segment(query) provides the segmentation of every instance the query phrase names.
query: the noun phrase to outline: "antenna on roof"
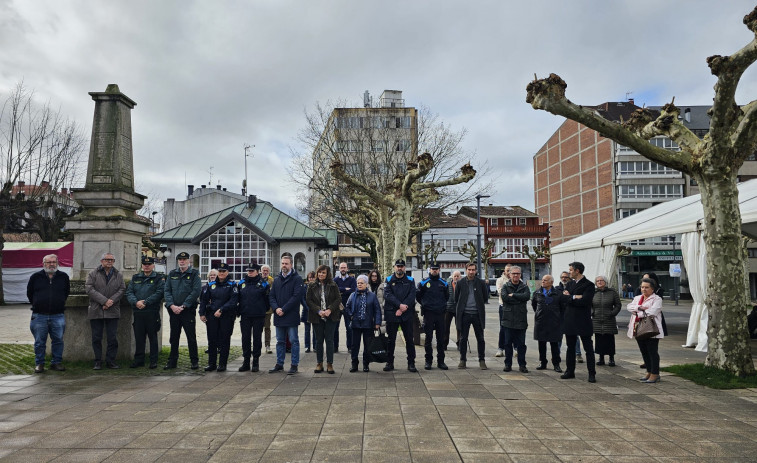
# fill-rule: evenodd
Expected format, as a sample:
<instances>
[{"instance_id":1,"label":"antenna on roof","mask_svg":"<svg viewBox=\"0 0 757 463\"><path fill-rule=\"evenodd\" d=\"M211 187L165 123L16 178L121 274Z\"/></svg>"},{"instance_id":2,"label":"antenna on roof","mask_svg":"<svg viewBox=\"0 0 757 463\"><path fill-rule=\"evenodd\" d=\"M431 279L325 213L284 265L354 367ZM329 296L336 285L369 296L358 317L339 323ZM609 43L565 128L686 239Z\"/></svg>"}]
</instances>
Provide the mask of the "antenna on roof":
<instances>
[{"instance_id":1,"label":"antenna on roof","mask_svg":"<svg viewBox=\"0 0 757 463\"><path fill-rule=\"evenodd\" d=\"M626 101L632 101L630 97L633 93L632 91L627 91L625 95Z\"/></svg>"}]
</instances>

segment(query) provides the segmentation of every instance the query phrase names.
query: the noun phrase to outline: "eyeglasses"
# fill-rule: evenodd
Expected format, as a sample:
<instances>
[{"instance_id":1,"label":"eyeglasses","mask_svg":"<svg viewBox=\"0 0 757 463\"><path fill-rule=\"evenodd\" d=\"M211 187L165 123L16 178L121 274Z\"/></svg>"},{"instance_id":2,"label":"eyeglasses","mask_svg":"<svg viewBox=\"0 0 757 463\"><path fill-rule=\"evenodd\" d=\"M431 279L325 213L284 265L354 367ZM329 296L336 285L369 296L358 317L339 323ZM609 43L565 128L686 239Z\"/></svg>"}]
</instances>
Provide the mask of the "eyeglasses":
<instances>
[{"instance_id":1,"label":"eyeglasses","mask_svg":"<svg viewBox=\"0 0 757 463\"><path fill-rule=\"evenodd\" d=\"M597 281L596 279L596 283L603 282L605 282L605 280L598 279Z\"/></svg>"},{"instance_id":2,"label":"eyeglasses","mask_svg":"<svg viewBox=\"0 0 757 463\"><path fill-rule=\"evenodd\" d=\"M517 272L512 272L509 274L514 275L521 275L521 273Z\"/></svg>"},{"instance_id":3,"label":"eyeglasses","mask_svg":"<svg viewBox=\"0 0 757 463\"><path fill-rule=\"evenodd\" d=\"M57 264L57 261L44 261L46 262L42 262L45 264Z\"/></svg>"},{"instance_id":4,"label":"eyeglasses","mask_svg":"<svg viewBox=\"0 0 757 463\"><path fill-rule=\"evenodd\" d=\"M114 259L102 259L102 261L109 262L113 262L116 260Z\"/></svg>"},{"instance_id":5,"label":"eyeglasses","mask_svg":"<svg viewBox=\"0 0 757 463\"><path fill-rule=\"evenodd\" d=\"M563 277L561 277L561 280L567 280L570 278L566 276Z\"/></svg>"}]
</instances>

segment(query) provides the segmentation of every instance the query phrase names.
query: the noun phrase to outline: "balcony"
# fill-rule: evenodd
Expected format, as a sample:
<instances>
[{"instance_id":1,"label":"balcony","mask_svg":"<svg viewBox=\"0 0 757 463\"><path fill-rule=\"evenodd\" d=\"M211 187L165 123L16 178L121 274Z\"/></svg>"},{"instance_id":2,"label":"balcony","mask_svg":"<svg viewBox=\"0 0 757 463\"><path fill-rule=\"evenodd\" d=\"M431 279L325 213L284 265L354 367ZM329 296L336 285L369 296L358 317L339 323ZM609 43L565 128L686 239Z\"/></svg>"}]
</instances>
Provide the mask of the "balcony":
<instances>
[{"instance_id":1,"label":"balcony","mask_svg":"<svg viewBox=\"0 0 757 463\"><path fill-rule=\"evenodd\" d=\"M493 236L514 235L520 236L525 235L531 235L548 236L548 225L504 225L502 226L488 226L484 227L486 236L489 237Z\"/></svg>"}]
</instances>

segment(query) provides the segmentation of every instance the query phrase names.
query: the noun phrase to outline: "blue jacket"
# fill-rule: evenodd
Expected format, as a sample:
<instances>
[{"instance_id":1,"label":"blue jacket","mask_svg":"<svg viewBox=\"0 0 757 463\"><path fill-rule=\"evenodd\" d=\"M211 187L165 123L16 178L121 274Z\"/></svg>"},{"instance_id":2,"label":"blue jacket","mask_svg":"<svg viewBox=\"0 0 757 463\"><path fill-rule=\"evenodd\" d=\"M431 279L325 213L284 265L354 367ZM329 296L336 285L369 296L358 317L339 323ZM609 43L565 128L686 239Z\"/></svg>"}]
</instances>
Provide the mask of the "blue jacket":
<instances>
[{"instance_id":1,"label":"blue jacket","mask_svg":"<svg viewBox=\"0 0 757 463\"><path fill-rule=\"evenodd\" d=\"M367 329L373 329L377 325L381 325L382 319L381 308L376 294L367 290L365 291L357 291L352 293L345 306L345 316L349 318L352 322L352 328ZM364 318L360 318L360 306L362 303L362 299L365 299L365 314Z\"/></svg>"},{"instance_id":2,"label":"blue jacket","mask_svg":"<svg viewBox=\"0 0 757 463\"><path fill-rule=\"evenodd\" d=\"M345 307L349 297L356 291L356 279L353 277L348 275L343 279L338 271L337 274L333 279L339 289L341 295L342 303Z\"/></svg>"},{"instance_id":3,"label":"blue jacket","mask_svg":"<svg viewBox=\"0 0 757 463\"><path fill-rule=\"evenodd\" d=\"M212 317L217 310L221 310L222 316L226 317L228 316L235 317L238 303L238 290L235 282L227 278L225 282L214 281L209 283L206 290L202 293L199 312L199 316Z\"/></svg>"},{"instance_id":4,"label":"blue jacket","mask_svg":"<svg viewBox=\"0 0 757 463\"><path fill-rule=\"evenodd\" d=\"M415 306L416 289L414 279L410 276L406 274L401 278L397 278L395 274L391 274L386 280L385 291L384 296L385 300L384 307L384 317L387 322L396 322L408 320L414 316ZM407 304L408 310L399 317L396 316L396 312L399 308L400 304Z\"/></svg>"},{"instance_id":5,"label":"blue jacket","mask_svg":"<svg viewBox=\"0 0 757 463\"><path fill-rule=\"evenodd\" d=\"M255 277L246 277L237 284L239 296L239 315L246 317L264 317L269 308L269 296L270 286L267 279L263 280L259 274Z\"/></svg>"},{"instance_id":6,"label":"blue jacket","mask_svg":"<svg viewBox=\"0 0 757 463\"><path fill-rule=\"evenodd\" d=\"M449 295L447 282L438 276L431 276L421 281L418 285L416 299L421 305L421 316L427 311L435 313L443 313L446 307Z\"/></svg>"},{"instance_id":7,"label":"blue jacket","mask_svg":"<svg viewBox=\"0 0 757 463\"><path fill-rule=\"evenodd\" d=\"M289 327L298 326L300 322L300 305L305 289L302 278L293 268L288 276L284 278L280 273L276 276L269 295L269 303L274 312L273 316L274 326ZM284 316L280 316L275 313L277 308L281 308L284 312Z\"/></svg>"}]
</instances>

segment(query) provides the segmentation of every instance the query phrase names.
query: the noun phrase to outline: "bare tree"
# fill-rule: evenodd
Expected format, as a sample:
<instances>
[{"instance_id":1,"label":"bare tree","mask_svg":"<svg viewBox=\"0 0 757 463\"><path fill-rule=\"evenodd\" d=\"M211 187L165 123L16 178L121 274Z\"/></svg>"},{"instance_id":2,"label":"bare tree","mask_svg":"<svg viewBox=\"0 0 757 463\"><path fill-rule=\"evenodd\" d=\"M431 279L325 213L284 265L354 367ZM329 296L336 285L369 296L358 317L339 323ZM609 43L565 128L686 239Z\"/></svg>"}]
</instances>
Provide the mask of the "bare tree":
<instances>
[{"instance_id":1,"label":"bare tree","mask_svg":"<svg viewBox=\"0 0 757 463\"><path fill-rule=\"evenodd\" d=\"M706 62L717 79L714 89L713 107L708 111L711 118L709 131L701 140L679 120L680 111L671 100L657 115L645 109L637 110L628 121L618 124L608 121L590 109L571 103L565 96L566 83L555 73L545 79L535 80L528 85L526 101L534 107L574 120L660 164L679 170L693 177L699 185L704 213L704 240L707 253L708 281L705 302L710 311L708 330L708 353L705 364L743 376L754 373L755 369L751 356L746 316L750 304L746 253L742 236L737 184L737 175L746 158L757 149L757 99L741 107L736 103L735 94L742 75L757 59L757 7L744 18L744 23L755 36L746 46L729 56L711 55ZM651 145L647 140L658 135L667 136L681 147L678 153Z\"/></svg>"},{"instance_id":2,"label":"bare tree","mask_svg":"<svg viewBox=\"0 0 757 463\"><path fill-rule=\"evenodd\" d=\"M465 130L454 131L427 108L383 108L379 113L350 107L343 100L322 105L317 103L312 111L305 111L306 124L297 137L305 151L295 152L289 171L298 192L298 211L308 218L311 226L332 228L351 238L355 247L370 254L376 263L379 258L379 249L382 245L369 230L385 226L386 222L376 221L379 217L361 210L351 194L354 189L336 177L329 167L336 161L351 179L382 195L393 191L395 178L408 174L408 163L415 163L419 153L429 153L433 161L418 182L440 185L440 191L411 206L412 230L424 230L428 225L419 212L425 207L444 208L452 204L469 201L480 191L491 191L492 183L487 175L463 183L445 182L458 174L461 165L470 164L476 156L464 150L462 143L466 134ZM487 166L482 164L481 170L488 172Z\"/></svg>"},{"instance_id":3,"label":"bare tree","mask_svg":"<svg viewBox=\"0 0 757 463\"><path fill-rule=\"evenodd\" d=\"M535 280L536 270L536 263L537 259L545 259L549 260L551 256L551 252L548 246L543 245L539 245L531 247L526 244L521 247L518 251L523 256L528 258L530 262L531 280Z\"/></svg>"},{"instance_id":4,"label":"bare tree","mask_svg":"<svg viewBox=\"0 0 757 463\"><path fill-rule=\"evenodd\" d=\"M0 250L4 247L3 231L15 229L30 230L36 225L38 232L47 239L55 235L54 231L60 231L58 219L62 220L61 214L68 213L65 202L61 204L60 188L75 186L81 177L82 157L86 139L80 127L62 115L59 110L53 110L48 103L41 106L35 102L33 93L20 82L4 101L0 110ZM0 303L4 303L4 295L2 287L2 258L0 254ZM24 187L14 189L18 182L24 182Z\"/></svg>"},{"instance_id":5,"label":"bare tree","mask_svg":"<svg viewBox=\"0 0 757 463\"><path fill-rule=\"evenodd\" d=\"M482 244L482 253L481 262L483 266L483 274L480 278L488 278L488 268L491 260L505 253L507 249L504 249L496 254L492 252L496 244L494 240L489 239L484 241ZM478 253L477 248L472 240L463 245L458 252L462 256L467 257L469 262L476 262Z\"/></svg>"}]
</instances>

